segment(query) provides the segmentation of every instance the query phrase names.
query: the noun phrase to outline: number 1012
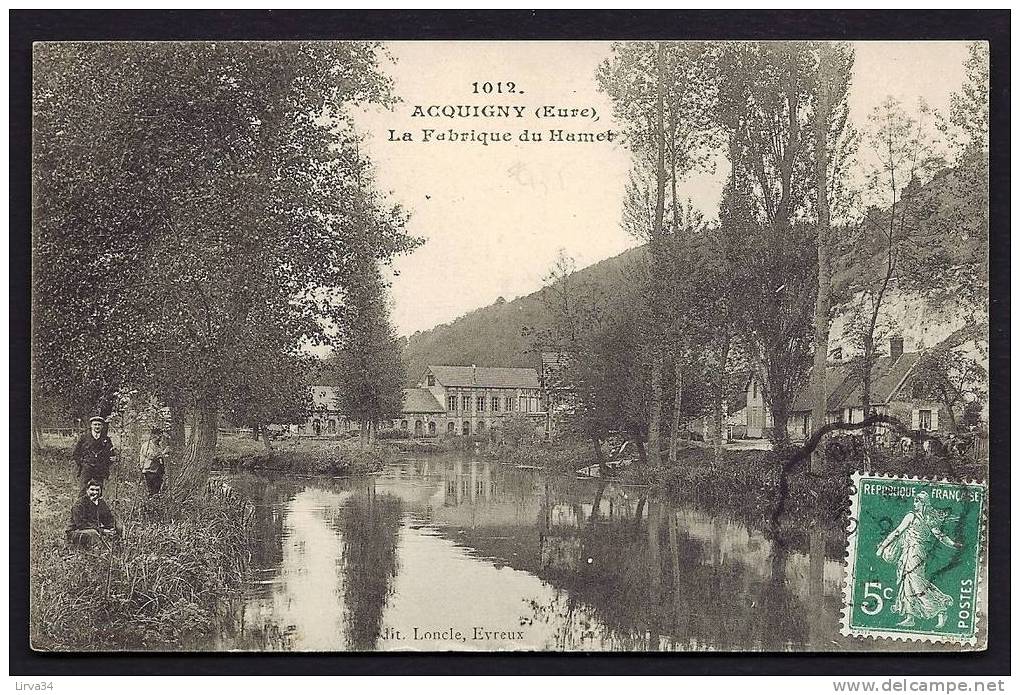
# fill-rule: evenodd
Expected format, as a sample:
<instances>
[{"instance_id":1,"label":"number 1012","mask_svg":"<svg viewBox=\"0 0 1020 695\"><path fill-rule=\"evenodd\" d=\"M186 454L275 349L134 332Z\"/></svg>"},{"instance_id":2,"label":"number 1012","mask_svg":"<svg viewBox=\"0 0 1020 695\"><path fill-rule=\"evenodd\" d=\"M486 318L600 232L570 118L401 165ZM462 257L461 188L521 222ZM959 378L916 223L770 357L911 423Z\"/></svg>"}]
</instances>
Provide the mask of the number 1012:
<instances>
[{"instance_id":1,"label":"number 1012","mask_svg":"<svg viewBox=\"0 0 1020 695\"><path fill-rule=\"evenodd\" d=\"M501 94L509 94L513 93L522 94L525 92L518 90L515 82L472 82L473 94L483 93L488 94L494 93Z\"/></svg>"}]
</instances>

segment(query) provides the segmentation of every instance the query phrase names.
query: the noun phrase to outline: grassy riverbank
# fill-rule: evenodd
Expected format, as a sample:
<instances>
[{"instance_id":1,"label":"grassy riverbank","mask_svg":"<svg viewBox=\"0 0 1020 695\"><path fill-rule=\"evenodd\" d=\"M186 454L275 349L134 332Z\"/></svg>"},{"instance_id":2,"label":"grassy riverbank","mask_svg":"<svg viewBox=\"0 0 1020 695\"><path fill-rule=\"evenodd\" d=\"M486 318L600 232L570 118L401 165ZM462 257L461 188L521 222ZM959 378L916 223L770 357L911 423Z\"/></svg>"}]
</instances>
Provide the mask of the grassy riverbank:
<instances>
[{"instance_id":1,"label":"grassy riverbank","mask_svg":"<svg viewBox=\"0 0 1020 695\"><path fill-rule=\"evenodd\" d=\"M380 471L394 455L389 447L379 446L360 447L356 440L343 440L296 438L273 441L272 452L267 452L262 442L244 437L221 437L218 444L214 467L222 470L239 471L267 471L305 475L352 476Z\"/></svg>"},{"instance_id":2,"label":"grassy riverbank","mask_svg":"<svg viewBox=\"0 0 1020 695\"><path fill-rule=\"evenodd\" d=\"M525 442L517 445L508 443L498 444L487 450L485 455L493 460L512 465L523 465L541 467L554 472L571 473L594 462L591 445L572 441L556 440L550 442Z\"/></svg>"},{"instance_id":3,"label":"grassy riverbank","mask_svg":"<svg viewBox=\"0 0 1020 695\"><path fill-rule=\"evenodd\" d=\"M234 501L201 498L174 506L159 497L148 499L127 462L115 467L104 496L124 528L124 539L115 545L83 550L69 547L63 538L69 511L78 491L66 447L52 447L32 459L30 572L31 576L31 642L36 650L180 649L214 629L218 609L226 598L236 594L246 582L252 537L245 506Z\"/></svg>"},{"instance_id":4,"label":"grassy riverbank","mask_svg":"<svg viewBox=\"0 0 1020 695\"><path fill-rule=\"evenodd\" d=\"M720 509L736 510L758 518L772 513L780 503L780 455L775 451L749 449L723 450L717 462L710 446L687 446L678 451L678 460L653 477L656 485L672 498L696 500L699 504ZM786 477L786 496L782 501L782 512L789 517L826 521L840 527L849 499L850 474L865 467L863 461L848 459L831 463L822 471L809 474L803 465ZM485 452L487 457L508 464L538 466L554 472L570 473L594 462L590 444L566 439L549 442L525 442L518 445L499 445ZM876 450L867 467L869 471L894 475L959 479L987 479L987 467L961 457L915 456ZM635 465L620 475L620 479L629 482L647 482L650 476Z\"/></svg>"}]
</instances>

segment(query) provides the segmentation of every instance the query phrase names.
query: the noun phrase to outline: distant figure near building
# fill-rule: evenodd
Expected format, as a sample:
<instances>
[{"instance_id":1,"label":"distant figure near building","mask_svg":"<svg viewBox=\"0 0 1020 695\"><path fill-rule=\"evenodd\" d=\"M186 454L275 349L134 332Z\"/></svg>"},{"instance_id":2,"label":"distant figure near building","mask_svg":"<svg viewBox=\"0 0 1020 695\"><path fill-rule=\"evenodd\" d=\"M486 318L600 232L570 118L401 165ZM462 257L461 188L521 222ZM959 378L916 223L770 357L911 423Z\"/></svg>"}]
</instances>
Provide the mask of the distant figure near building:
<instances>
[{"instance_id":1,"label":"distant figure near building","mask_svg":"<svg viewBox=\"0 0 1020 695\"><path fill-rule=\"evenodd\" d=\"M109 507L102 498L102 482L96 479L88 479L85 484L85 491L71 508L70 518L66 532L66 537L69 543L83 547L90 547L104 539L111 541L118 539L122 534L122 527L113 515Z\"/></svg>"},{"instance_id":2,"label":"distant figure near building","mask_svg":"<svg viewBox=\"0 0 1020 695\"><path fill-rule=\"evenodd\" d=\"M161 491L165 474L166 460L169 455L169 448L163 443L163 431L159 428L152 428L149 439L141 445L139 457L139 469L146 484L149 497Z\"/></svg>"},{"instance_id":3,"label":"distant figure near building","mask_svg":"<svg viewBox=\"0 0 1020 695\"><path fill-rule=\"evenodd\" d=\"M94 479L102 483L108 478L113 459L114 452L112 442L107 434L107 424L104 418L96 416L89 419L89 431L79 437L72 451L72 461L76 467L76 474L79 480L81 492L85 491L87 481Z\"/></svg>"}]
</instances>

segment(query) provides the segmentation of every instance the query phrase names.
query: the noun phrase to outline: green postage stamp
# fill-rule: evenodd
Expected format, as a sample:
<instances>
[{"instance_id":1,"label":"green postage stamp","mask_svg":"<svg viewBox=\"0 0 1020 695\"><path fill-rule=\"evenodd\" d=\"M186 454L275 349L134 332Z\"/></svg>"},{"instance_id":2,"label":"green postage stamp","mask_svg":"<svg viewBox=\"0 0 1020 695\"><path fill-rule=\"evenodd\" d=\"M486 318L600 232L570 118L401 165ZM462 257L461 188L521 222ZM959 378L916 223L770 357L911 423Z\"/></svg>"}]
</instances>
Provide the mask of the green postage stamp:
<instances>
[{"instance_id":1,"label":"green postage stamp","mask_svg":"<svg viewBox=\"0 0 1020 695\"><path fill-rule=\"evenodd\" d=\"M978 645L979 600L984 552L984 521L987 510L987 484L866 474L858 472L852 476L853 487L848 535L842 631L844 635Z\"/></svg>"}]
</instances>

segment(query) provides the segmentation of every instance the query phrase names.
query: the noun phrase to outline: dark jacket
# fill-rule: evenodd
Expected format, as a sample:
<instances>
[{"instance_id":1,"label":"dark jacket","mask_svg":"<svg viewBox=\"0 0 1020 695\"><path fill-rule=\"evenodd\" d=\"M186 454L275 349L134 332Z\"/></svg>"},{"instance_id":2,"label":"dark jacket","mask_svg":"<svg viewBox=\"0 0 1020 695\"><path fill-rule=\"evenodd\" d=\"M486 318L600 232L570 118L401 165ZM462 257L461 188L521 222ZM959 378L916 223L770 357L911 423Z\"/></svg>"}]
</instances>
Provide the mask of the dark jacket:
<instances>
[{"instance_id":1,"label":"dark jacket","mask_svg":"<svg viewBox=\"0 0 1020 695\"><path fill-rule=\"evenodd\" d=\"M101 498L96 505L86 496L82 495L71 508L71 513L66 532L94 529L98 530L105 529L118 529L116 520L106 502Z\"/></svg>"},{"instance_id":2,"label":"dark jacket","mask_svg":"<svg viewBox=\"0 0 1020 695\"><path fill-rule=\"evenodd\" d=\"M113 447L112 442L105 432L100 435L98 439L93 437L91 432L87 432L79 437L72 451L72 462L76 464L76 473L80 476L87 477L95 477L102 480L108 477L113 457Z\"/></svg>"}]
</instances>

